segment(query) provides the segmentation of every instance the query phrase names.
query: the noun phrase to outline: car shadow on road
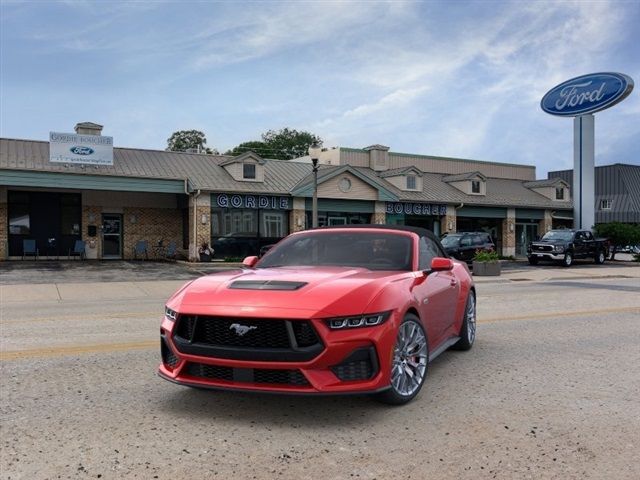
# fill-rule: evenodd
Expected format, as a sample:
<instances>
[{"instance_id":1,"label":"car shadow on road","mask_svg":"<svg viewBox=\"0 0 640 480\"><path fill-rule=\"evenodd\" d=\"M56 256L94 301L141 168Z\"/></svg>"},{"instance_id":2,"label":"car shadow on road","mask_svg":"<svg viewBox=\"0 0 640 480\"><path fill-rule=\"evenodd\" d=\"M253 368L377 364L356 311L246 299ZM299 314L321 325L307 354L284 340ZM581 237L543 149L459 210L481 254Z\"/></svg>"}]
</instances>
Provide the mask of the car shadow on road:
<instances>
[{"instance_id":1,"label":"car shadow on road","mask_svg":"<svg viewBox=\"0 0 640 480\"><path fill-rule=\"evenodd\" d=\"M159 403L158 408L166 413L178 413L190 419L205 419L232 424L254 424L264 426L288 424L294 427L324 427L355 426L374 423L384 417L400 413L406 409L425 410L433 400L429 395L431 384L439 384L449 363L438 358L430 366L425 386L419 395L407 405L398 407L379 402L371 395L294 395L197 389L175 385L167 385L169 390Z\"/></svg>"}]
</instances>

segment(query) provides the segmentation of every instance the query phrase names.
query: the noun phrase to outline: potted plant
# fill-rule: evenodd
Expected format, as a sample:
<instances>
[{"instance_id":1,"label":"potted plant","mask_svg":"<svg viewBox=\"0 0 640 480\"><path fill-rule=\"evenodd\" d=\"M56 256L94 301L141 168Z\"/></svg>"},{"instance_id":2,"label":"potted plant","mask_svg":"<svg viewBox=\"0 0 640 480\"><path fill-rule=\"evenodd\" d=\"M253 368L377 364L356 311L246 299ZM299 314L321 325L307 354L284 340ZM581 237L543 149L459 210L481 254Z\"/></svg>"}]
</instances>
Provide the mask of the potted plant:
<instances>
[{"instance_id":1,"label":"potted plant","mask_svg":"<svg viewBox=\"0 0 640 480\"><path fill-rule=\"evenodd\" d=\"M214 250L209 246L208 242L204 241L201 245L198 250L200 263L201 262L211 262L212 257L214 253Z\"/></svg>"},{"instance_id":2,"label":"potted plant","mask_svg":"<svg viewBox=\"0 0 640 480\"><path fill-rule=\"evenodd\" d=\"M499 255L494 251L484 251L478 250L474 255L472 267L474 276L499 276L501 272L501 266L499 260Z\"/></svg>"}]
</instances>

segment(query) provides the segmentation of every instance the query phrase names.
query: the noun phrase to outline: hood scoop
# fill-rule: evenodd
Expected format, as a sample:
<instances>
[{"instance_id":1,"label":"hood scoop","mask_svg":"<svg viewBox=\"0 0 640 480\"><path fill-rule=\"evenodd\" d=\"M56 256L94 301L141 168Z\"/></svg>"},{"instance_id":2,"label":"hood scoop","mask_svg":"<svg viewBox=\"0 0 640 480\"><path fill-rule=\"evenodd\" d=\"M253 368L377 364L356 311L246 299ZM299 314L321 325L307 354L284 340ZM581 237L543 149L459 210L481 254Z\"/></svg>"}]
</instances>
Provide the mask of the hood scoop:
<instances>
[{"instance_id":1,"label":"hood scoop","mask_svg":"<svg viewBox=\"0 0 640 480\"><path fill-rule=\"evenodd\" d=\"M229 286L230 289L253 290L267 290L290 291L294 291L299 289L308 284L305 282L280 281L272 280L240 280L231 283Z\"/></svg>"}]
</instances>

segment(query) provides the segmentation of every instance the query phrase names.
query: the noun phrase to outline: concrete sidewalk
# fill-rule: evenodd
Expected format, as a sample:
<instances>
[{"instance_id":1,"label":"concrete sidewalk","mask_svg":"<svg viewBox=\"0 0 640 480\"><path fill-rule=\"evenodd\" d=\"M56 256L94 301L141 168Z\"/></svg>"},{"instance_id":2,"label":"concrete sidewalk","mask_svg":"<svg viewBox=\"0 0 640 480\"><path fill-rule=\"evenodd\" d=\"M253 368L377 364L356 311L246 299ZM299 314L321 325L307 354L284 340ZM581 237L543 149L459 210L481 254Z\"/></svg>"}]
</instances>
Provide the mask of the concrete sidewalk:
<instances>
[{"instance_id":1,"label":"concrete sidewalk","mask_svg":"<svg viewBox=\"0 0 640 480\"><path fill-rule=\"evenodd\" d=\"M79 277L72 281L44 283L17 283L0 285L0 305L22 303L52 302L95 301L119 299L126 301L149 298L157 298L166 299L181 286L188 281L204 273L192 271L173 277L169 274L160 276L152 275L148 278L135 281L108 281L88 282ZM544 282L550 280L590 280L612 278L636 278L640 287L640 264L629 262L616 262L603 265L580 264L570 268L564 268L557 266L534 266L513 264L504 269L500 277L473 277L476 283ZM165 278L174 278L170 281Z\"/></svg>"},{"instance_id":2,"label":"concrete sidewalk","mask_svg":"<svg viewBox=\"0 0 640 480\"><path fill-rule=\"evenodd\" d=\"M552 280L581 280L615 278L637 278L640 286L640 262L614 261L599 265L584 263L574 265L568 268L555 265L545 265L531 266L523 262L509 265L508 268L503 268L501 275L497 277L483 276L473 276L475 283L536 281L537 282Z\"/></svg>"}]
</instances>

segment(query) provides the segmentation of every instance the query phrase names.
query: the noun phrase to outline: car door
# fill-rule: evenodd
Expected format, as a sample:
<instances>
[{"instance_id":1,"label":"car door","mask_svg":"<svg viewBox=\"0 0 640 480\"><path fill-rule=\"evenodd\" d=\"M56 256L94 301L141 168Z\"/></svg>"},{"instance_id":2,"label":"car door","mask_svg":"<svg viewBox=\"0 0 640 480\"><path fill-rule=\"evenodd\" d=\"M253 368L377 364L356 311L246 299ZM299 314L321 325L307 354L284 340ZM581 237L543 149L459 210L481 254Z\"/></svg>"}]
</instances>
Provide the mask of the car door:
<instances>
[{"instance_id":1,"label":"car door","mask_svg":"<svg viewBox=\"0 0 640 480\"><path fill-rule=\"evenodd\" d=\"M459 249L460 253L460 257L463 261L468 262L472 261L475 252L474 248L472 244L472 237L469 235L464 235L460 240L460 247Z\"/></svg>"},{"instance_id":2,"label":"car door","mask_svg":"<svg viewBox=\"0 0 640 480\"><path fill-rule=\"evenodd\" d=\"M460 288L459 282L451 270L430 273L415 285L414 292L419 303L420 316L424 323L427 333L429 344L431 350L438 345L450 335L454 320L456 302ZM433 258L446 256L433 240L425 236L421 236L419 246L419 270L424 271L429 269Z\"/></svg>"},{"instance_id":3,"label":"car door","mask_svg":"<svg viewBox=\"0 0 640 480\"><path fill-rule=\"evenodd\" d=\"M584 239L584 232L576 232L574 240L574 257L579 258L584 256L586 252L585 251L586 245Z\"/></svg>"}]
</instances>

